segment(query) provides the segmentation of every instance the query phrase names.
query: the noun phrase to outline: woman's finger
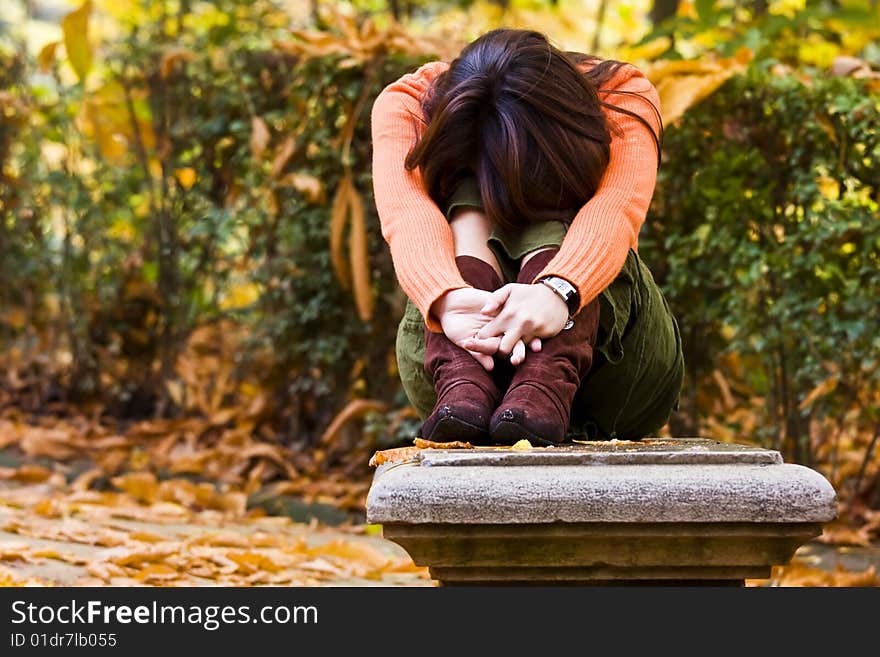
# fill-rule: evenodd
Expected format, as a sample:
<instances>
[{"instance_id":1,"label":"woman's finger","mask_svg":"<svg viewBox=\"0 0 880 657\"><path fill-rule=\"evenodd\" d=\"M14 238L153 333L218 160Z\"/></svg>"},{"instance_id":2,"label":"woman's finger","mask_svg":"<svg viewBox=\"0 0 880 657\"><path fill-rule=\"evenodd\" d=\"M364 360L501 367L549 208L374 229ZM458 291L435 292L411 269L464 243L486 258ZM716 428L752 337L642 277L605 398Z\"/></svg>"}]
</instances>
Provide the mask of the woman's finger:
<instances>
[{"instance_id":1,"label":"woman's finger","mask_svg":"<svg viewBox=\"0 0 880 657\"><path fill-rule=\"evenodd\" d=\"M520 339L515 345L512 351L511 358L510 360L512 365L517 366L525 360L525 354L526 348L524 342Z\"/></svg>"},{"instance_id":2,"label":"woman's finger","mask_svg":"<svg viewBox=\"0 0 880 657\"><path fill-rule=\"evenodd\" d=\"M507 284L492 293L487 301L481 310L481 313L492 315L496 314L505 304L510 294L511 289L511 285Z\"/></svg>"},{"instance_id":3,"label":"woman's finger","mask_svg":"<svg viewBox=\"0 0 880 657\"><path fill-rule=\"evenodd\" d=\"M537 352L541 351L542 346L542 342L540 338L533 338L529 343L529 347L533 352Z\"/></svg>"},{"instance_id":4,"label":"woman's finger","mask_svg":"<svg viewBox=\"0 0 880 657\"><path fill-rule=\"evenodd\" d=\"M489 338L500 337L504 335L509 330L512 319L508 313L503 312L497 316L486 324L477 332L475 337L481 340Z\"/></svg>"},{"instance_id":5,"label":"woman's finger","mask_svg":"<svg viewBox=\"0 0 880 657\"><path fill-rule=\"evenodd\" d=\"M485 370L490 371L494 368L494 362L493 358L489 355L469 350L468 351L477 361Z\"/></svg>"},{"instance_id":6,"label":"woman's finger","mask_svg":"<svg viewBox=\"0 0 880 657\"><path fill-rule=\"evenodd\" d=\"M504 354L512 354L513 349L517 342L521 341L522 336L519 330L511 329L502 336L498 351Z\"/></svg>"},{"instance_id":7,"label":"woman's finger","mask_svg":"<svg viewBox=\"0 0 880 657\"><path fill-rule=\"evenodd\" d=\"M483 354L491 355L497 353L502 338L498 337L486 338L488 339L470 338L464 340L461 346L467 350Z\"/></svg>"}]
</instances>

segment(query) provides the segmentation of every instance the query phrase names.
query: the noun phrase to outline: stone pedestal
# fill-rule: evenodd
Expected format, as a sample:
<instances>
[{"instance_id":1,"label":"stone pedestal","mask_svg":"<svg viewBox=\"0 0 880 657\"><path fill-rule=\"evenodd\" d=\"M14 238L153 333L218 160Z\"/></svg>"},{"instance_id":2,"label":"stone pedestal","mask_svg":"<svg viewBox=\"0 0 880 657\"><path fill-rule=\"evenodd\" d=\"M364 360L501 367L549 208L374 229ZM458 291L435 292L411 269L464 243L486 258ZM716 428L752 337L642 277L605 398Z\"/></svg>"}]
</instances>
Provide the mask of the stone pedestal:
<instances>
[{"instance_id":1,"label":"stone pedestal","mask_svg":"<svg viewBox=\"0 0 880 657\"><path fill-rule=\"evenodd\" d=\"M769 578L772 565L787 563L800 545L821 533L822 525L836 516L836 495L830 483L811 468L783 463L779 452L700 439L646 440L639 442L620 441L518 451L496 448L465 450L422 450L409 462L379 466L367 499L367 522L382 524L384 536L405 548L418 566L428 566L433 577L445 585L526 584L741 584L745 578Z\"/></svg>"}]
</instances>

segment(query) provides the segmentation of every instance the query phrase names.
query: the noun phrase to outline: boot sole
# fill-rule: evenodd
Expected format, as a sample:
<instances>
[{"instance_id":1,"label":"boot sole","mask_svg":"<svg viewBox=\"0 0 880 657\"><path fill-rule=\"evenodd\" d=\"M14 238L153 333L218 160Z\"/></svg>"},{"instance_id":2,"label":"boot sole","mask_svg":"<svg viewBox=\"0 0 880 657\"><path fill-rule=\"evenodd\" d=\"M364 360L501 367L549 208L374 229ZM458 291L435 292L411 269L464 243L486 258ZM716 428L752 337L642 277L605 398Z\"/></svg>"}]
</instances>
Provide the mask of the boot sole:
<instances>
[{"instance_id":1,"label":"boot sole","mask_svg":"<svg viewBox=\"0 0 880 657\"><path fill-rule=\"evenodd\" d=\"M516 422L510 421L501 421L491 430L490 434L493 441L500 444L511 445L523 439L528 440L532 445L549 446L554 446L564 443L564 438L559 441L552 441L537 435Z\"/></svg>"},{"instance_id":2,"label":"boot sole","mask_svg":"<svg viewBox=\"0 0 880 657\"><path fill-rule=\"evenodd\" d=\"M436 442L452 442L457 440L474 444L483 444L490 438L486 428L477 426L451 415L439 419L430 435L421 436L424 438Z\"/></svg>"}]
</instances>

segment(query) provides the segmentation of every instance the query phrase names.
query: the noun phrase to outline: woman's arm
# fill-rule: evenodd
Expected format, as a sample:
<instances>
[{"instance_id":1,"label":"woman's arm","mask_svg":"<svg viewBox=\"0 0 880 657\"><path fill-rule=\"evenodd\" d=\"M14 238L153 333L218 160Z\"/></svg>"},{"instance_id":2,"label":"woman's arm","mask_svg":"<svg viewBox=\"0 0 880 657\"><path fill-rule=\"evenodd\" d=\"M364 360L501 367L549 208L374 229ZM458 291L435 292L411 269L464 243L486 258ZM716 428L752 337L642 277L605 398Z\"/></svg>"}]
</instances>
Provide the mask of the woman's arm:
<instances>
[{"instance_id":1,"label":"woman's arm","mask_svg":"<svg viewBox=\"0 0 880 657\"><path fill-rule=\"evenodd\" d=\"M549 275L560 276L578 287L581 309L611 283L622 268L630 247L637 248L638 235L648 210L656 180L658 156L655 140L646 126L637 119L620 112L603 108L607 119L618 129L612 132L610 161L596 194L578 211L556 255L534 280ZM630 65L622 66L602 89L626 93L599 93L604 101L635 113L644 118L659 136L660 132L659 120L649 101L660 111L660 101L656 89L640 70Z\"/></svg>"},{"instance_id":2,"label":"woman's arm","mask_svg":"<svg viewBox=\"0 0 880 657\"><path fill-rule=\"evenodd\" d=\"M429 329L435 332L442 332L439 320L430 312L433 304L449 290L471 287L462 277L456 265L452 232L444 214L424 189L418 169L408 172L403 164L415 138L412 116L422 117L420 98L432 79L449 65L444 62L431 62L385 87L375 100L371 112L371 123L373 154L372 171L375 200L379 216L382 234L389 246L397 278L403 290L421 312Z\"/></svg>"}]
</instances>

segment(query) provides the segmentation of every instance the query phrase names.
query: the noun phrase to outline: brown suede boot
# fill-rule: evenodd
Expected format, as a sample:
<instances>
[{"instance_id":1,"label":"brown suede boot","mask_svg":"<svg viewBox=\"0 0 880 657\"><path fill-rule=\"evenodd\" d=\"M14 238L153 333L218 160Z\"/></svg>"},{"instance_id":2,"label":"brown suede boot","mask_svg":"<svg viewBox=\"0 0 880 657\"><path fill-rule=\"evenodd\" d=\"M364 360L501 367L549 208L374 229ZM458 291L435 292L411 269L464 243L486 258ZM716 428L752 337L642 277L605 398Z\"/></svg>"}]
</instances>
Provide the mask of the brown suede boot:
<instances>
[{"instance_id":1,"label":"brown suede boot","mask_svg":"<svg viewBox=\"0 0 880 657\"><path fill-rule=\"evenodd\" d=\"M537 444L553 444L563 442L569 426L572 401L583 379L590 370L599 324L599 303L597 299L584 307L574 318L572 326L553 337L542 341L542 349L538 352L528 351L524 362L517 366L509 387L490 422L490 435L495 443L512 444L523 438ZM555 255L558 249L550 249L537 254L522 267L517 279L517 283L530 283Z\"/></svg>"},{"instance_id":2,"label":"brown suede boot","mask_svg":"<svg viewBox=\"0 0 880 657\"><path fill-rule=\"evenodd\" d=\"M490 417L501 398L501 391L492 373L485 370L471 354L448 339L445 334L433 332L425 328L425 368L432 377L437 395L437 400L431 414L423 423L420 432L421 437L438 442L460 440L475 443L485 443L488 439ZM493 291L502 286L502 281L490 264L473 256L457 256L456 262L464 280L478 289Z\"/></svg>"}]
</instances>

